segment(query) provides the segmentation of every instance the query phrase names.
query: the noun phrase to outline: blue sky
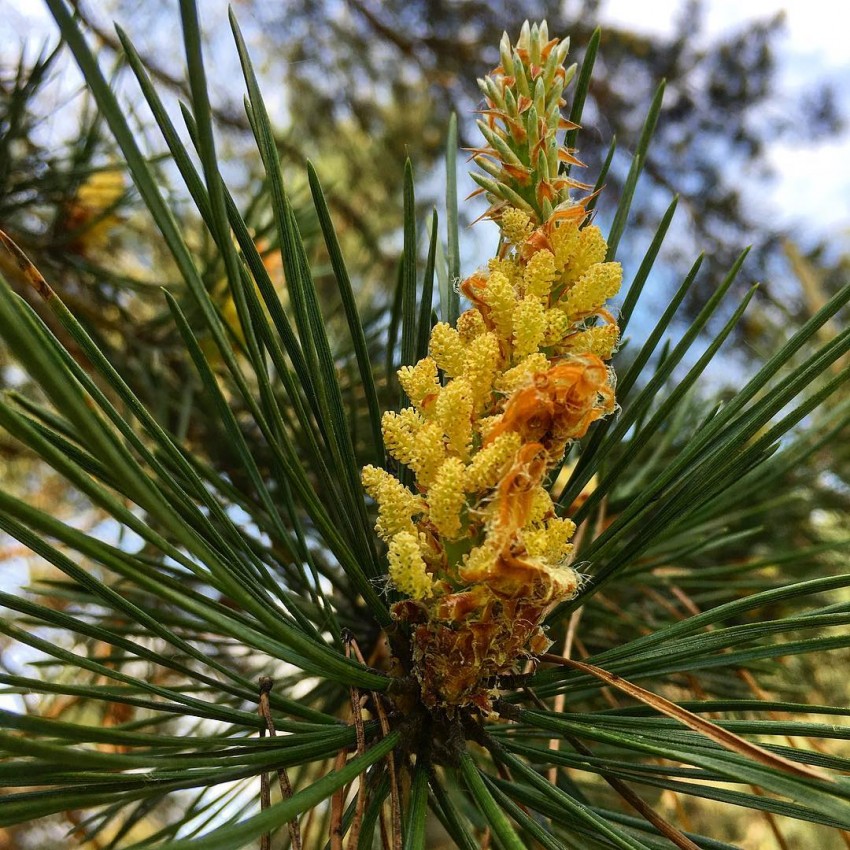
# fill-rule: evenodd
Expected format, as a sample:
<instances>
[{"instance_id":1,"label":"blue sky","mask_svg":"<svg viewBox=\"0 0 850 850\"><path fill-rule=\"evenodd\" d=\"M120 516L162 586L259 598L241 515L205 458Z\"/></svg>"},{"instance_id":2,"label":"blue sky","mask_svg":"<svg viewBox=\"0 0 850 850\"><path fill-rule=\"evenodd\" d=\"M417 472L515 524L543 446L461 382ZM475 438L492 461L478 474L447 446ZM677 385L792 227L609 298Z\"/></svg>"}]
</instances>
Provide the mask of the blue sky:
<instances>
[{"instance_id":1,"label":"blue sky","mask_svg":"<svg viewBox=\"0 0 850 850\"><path fill-rule=\"evenodd\" d=\"M704 0L702 37L708 39L746 27L749 21L783 12L785 20L784 30L776 43L780 67L778 93L769 108L780 110L796 100L795 94L824 80L831 81L839 93L845 114L850 116L850 9L840 11L842 4L830 0ZM764 188L763 209L781 217L781 224L791 224L795 218L818 222L818 230L835 236L839 250L850 251L850 126L841 134L826 141L797 145L787 138L768 145L768 160L777 178ZM0 16L0 63L16 58L22 38L29 42L33 54L55 30L46 8L37 0L4 0L4 15ZM638 31L670 33L683 7L683 0L602 0L601 22L628 26ZM757 217L761 211L754 208L753 213Z\"/></svg>"},{"instance_id":2,"label":"blue sky","mask_svg":"<svg viewBox=\"0 0 850 850\"><path fill-rule=\"evenodd\" d=\"M845 115L850 115L850 8L831 0L790 0L784 3L770 0L705 0L703 36L709 39L725 33L740 31L751 19L768 17L782 11L785 19L784 30L776 44L779 67L779 87L771 108L782 109L785 102L792 102L798 92L825 80L835 84ZM840 135L823 142L795 145L788 139L768 145L768 160L778 176L767 190L766 205L779 213L784 224L799 217L818 222L822 231L829 231L844 242L844 251L850 250L850 130L849 126ZM607 0L602 4L601 21L626 25L638 31L670 33L682 4L681 0Z\"/></svg>"}]
</instances>

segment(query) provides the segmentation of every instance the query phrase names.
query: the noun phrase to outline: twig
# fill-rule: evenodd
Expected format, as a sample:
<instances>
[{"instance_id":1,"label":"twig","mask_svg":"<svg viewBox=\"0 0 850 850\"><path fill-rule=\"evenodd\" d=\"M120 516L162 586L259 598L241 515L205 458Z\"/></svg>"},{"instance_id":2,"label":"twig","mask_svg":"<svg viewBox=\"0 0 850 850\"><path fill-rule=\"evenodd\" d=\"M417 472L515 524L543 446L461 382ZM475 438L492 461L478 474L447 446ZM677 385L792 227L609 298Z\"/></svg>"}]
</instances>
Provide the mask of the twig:
<instances>
[{"instance_id":1,"label":"twig","mask_svg":"<svg viewBox=\"0 0 850 850\"><path fill-rule=\"evenodd\" d=\"M582 606L574 611L570 617L564 643L563 655L569 659L572 654L572 648L577 634L577 630L585 608ZM594 526L594 538L598 536L605 519L607 507L607 497L601 501L600 508ZM564 691L556 695L553 707L554 712L562 713L566 703L566 695ZM588 527L587 523L582 523L574 540L575 552L581 547L584 535ZM557 779L558 767L554 766L549 769L549 779L554 784ZM552 738L550 742L550 749L557 751L560 747L560 738Z\"/></svg>"},{"instance_id":2,"label":"twig","mask_svg":"<svg viewBox=\"0 0 850 850\"><path fill-rule=\"evenodd\" d=\"M358 845L360 832L366 799L365 772L360 774L355 813L351 826L349 834L348 846L354 850ZM366 741L362 713L362 703L360 691L356 686L351 686L350 691L351 709L356 734L358 755L365 753ZM351 658L352 646L357 644L352 635L345 633L345 653L347 658Z\"/></svg>"},{"instance_id":3,"label":"twig","mask_svg":"<svg viewBox=\"0 0 850 850\"><path fill-rule=\"evenodd\" d=\"M387 826L385 806L382 806L379 813L380 836L381 842L381 850L392 850L390 832Z\"/></svg>"},{"instance_id":4,"label":"twig","mask_svg":"<svg viewBox=\"0 0 850 850\"><path fill-rule=\"evenodd\" d=\"M267 772L263 770L260 775L260 793L261 811L265 811L270 805L270 786ZM271 833L267 832L260 837L260 850L270 850L271 846ZM258 711L261 718L264 719L262 706L264 694L261 689ZM266 734L266 728L265 723L260 729L260 738L264 738Z\"/></svg>"},{"instance_id":5,"label":"twig","mask_svg":"<svg viewBox=\"0 0 850 850\"><path fill-rule=\"evenodd\" d=\"M268 695L273 686L273 680L269 677L261 677L259 681L259 700L258 711L265 724L265 728L261 730L261 738L266 729L271 737L276 737L276 732L270 708ZM289 799L294 794L285 767L278 767L277 772L281 794L284 799ZM288 822L292 850L302 850L301 836L297 817ZM267 775L264 771L261 775L261 804L264 809L270 804L270 792ZM266 834L262 840L269 843L261 844L262 850L269 850L270 845L270 834Z\"/></svg>"},{"instance_id":6,"label":"twig","mask_svg":"<svg viewBox=\"0 0 850 850\"><path fill-rule=\"evenodd\" d=\"M737 670L737 674L755 696L762 700L769 700L771 695L759 685L750 670L742 667ZM762 815L766 821L778 845L784 850L790 850L788 843L781 830L778 822L772 812L762 810ZM682 589L673 583L670 587L671 591L689 613L695 616L701 614L701 610L690 596ZM817 751L822 751L819 741L808 737L804 739ZM847 847L850 848L850 842L846 831L840 829L839 833ZM762 796L762 792L756 785L748 784L754 794ZM773 719L778 719L782 716L779 712L770 711L767 715ZM792 748L798 746L791 736L785 736L788 743ZM713 624L708 630L714 630Z\"/></svg>"},{"instance_id":7,"label":"twig","mask_svg":"<svg viewBox=\"0 0 850 850\"><path fill-rule=\"evenodd\" d=\"M343 786L333 794L331 802L331 813L329 831L329 841L331 850L343 850L342 839L342 823L344 803L347 791L347 786ZM334 766L334 771L339 771L345 766L347 759L346 749L342 748L337 755Z\"/></svg>"},{"instance_id":8,"label":"twig","mask_svg":"<svg viewBox=\"0 0 850 850\"><path fill-rule=\"evenodd\" d=\"M792 850L780 829L777 821L773 813L768 811L763 811L762 813L777 843L782 850ZM758 787L750 785L751 789L756 796L764 796L764 794Z\"/></svg>"},{"instance_id":9,"label":"twig","mask_svg":"<svg viewBox=\"0 0 850 850\"><path fill-rule=\"evenodd\" d=\"M401 809L399 790L393 752L386 756L387 767L390 780L391 808L391 830L392 850L401 850L402 844ZM383 736L388 735L390 731L389 722L381 701L380 695L376 692L370 691L371 696L377 713ZM366 662L355 639L349 634L346 639L359 662L365 666ZM383 828L383 818L381 822Z\"/></svg>"}]
</instances>

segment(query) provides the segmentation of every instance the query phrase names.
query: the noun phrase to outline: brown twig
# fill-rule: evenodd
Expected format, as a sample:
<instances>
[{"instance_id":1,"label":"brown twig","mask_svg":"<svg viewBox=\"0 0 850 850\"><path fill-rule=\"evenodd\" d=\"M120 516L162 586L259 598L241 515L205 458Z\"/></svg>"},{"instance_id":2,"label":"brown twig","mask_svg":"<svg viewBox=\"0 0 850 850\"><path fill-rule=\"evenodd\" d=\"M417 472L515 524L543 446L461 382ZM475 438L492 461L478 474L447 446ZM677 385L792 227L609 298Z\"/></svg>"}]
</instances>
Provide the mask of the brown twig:
<instances>
[{"instance_id":1,"label":"brown twig","mask_svg":"<svg viewBox=\"0 0 850 850\"><path fill-rule=\"evenodd\" d=\"M316 819L317 807L313 807L308 811L303 824L303 834L308 842L309 842L314 832L313 826ZM323 760L319 766L318 772L320 776L325 773L326 760Z\"/></svg>"},{"instance_id":2,"label":"brown twig","mask_svg":"<svg viewBox=\"0 0 850 850\"><path fill-rule=\"evenodd\" d=\"M578 627L585 609L582 605L573 612L570 617L564 642L563 655L567 658L571 657L573 644L576 639ZM606 515L607 501L607 496L601 502L598 514L594 524L594 539L598 536L604 525ZM577 532L574 539L574 551L578 551L581 546L583 539L588 527L588 523L582 523ZM559 713L563 711L566 703L566 695L564 691L556 695L553 707L554 711ZM554 766L549 771L549 780L554 784L557 780L558 767ZM560 747L560 738L552 738L550 742L550 749L557 751Z\"/></svg>"},{"instance_id":3,"label":"brown twig","mask_svg":"<svg viewBox=\"0 0 850 850\"><path fill-rule=\"evenodd\" d=\"M273 686L273 680L269 677L261 677L259 681L259 699L258 712L264 722L264 726L261 730L261 738L266 730L271 737L276 737L276 732L270 708L268 695ZM277 773L281 794L284 799L292 798L293 792L285 767L278 767ZM302 850L301 836L297 817L288 822L292 850ZM270 803L270 792L267 775L264 771L261 775L261 802L262 808L266 808ZM261 844L262 850L267 850L270 846L270 834L266 834L262 840L267 844Z\"/></svg>"},{"instance_id":4,"label":"brown twig","mask_svg":"<svg viewBox=\"0 0 850 850\"><path fill-rule=\"evenodd\" d=\"M387 755L386 760L390 783L391 805L391 830L392 850L401 850L402 844L401 809L399 789L393 752ZM383 736L389 735L390 730L389 723L386 712L382 704L380 696L377 692L371 691L371 697L377 713ZM352 636L348 634L347 639L358 661L365 665L366 661L356 641ZM381 822L383 830L383 816Z\"/></svg>"},{"instance_id":5,"label":"brown twig","mask_svg":"<svg viewBox=\"0 0 850 850\"><path fill-rule=\"evenodd\" d=\"M782 850L792 850L780 829L777 821L773 813L768 811L763 811L762 813L777 843ZM764 796L764 793L758 787L750 785L751 789L756 796Z\"/></svg>"},{"instance_id":6,"label":"brown twig","mask_svg":"<svg viewBox=\"0 0 850 850\"><path fill-rule=\"evenodd\" d=\"M387 821L385 807L382 806L379 813L380 838L381 842L381 850L393 850L391 843L390 831L387 825Z\"/></svg>"},{"instance_id":7,"label":"brown twig","mask_svg":"<svg viewBox=\"0 0 850 850\"><path fill-rule=\"evenodd\" d=\"M572 652L572 647L576 634L577 628L584 610L584 606L573 611L570 617L564 643L563 654L566 657L570 657ZM564 691L556 695L553 707L553 710L558 713L563 712L566 702L566 695ZM554 785L557 781L558 767L554 765L548 771L549 781ZM560 738L554 736L549 743L549 748L554 751L560 750Z\"/></svg>"},{"instance_id":8,"label":"brown twig","mask_svg":"<svg viewBox=\"0 0 850 850\"><path fill-rule=\"evenodd\" d=\"M334 793L331 800L331 812L329 830L329 841L331 850L343 850L342 837L343 833L342 826L344 803L347 794L348 786L343 786ZM338 753L334 766L334 771L339 771L345 766L347 759L346 749L342 748Z\"/></svg>"},{"instance_id":9,"label":"brown twig","mask_svg":"<svg viewBox=\"0 0 850 850\"><path fill-rule=\"evenodd\" d=\"M736 673L754 695L760 700L769 700L771 695L760 686L751 671L744 668L739 668ZM781 830L778 822L772 812L762 811L762 815L766 821L778 845L784 850L790 850L788 843ZM674 584L670 586L671 591L689 613L696 616L702 613L695 601L681 588ZM821 752L825 750L818 740L807 737L803 739L814 749ZM839 834L846 847L850 848L850 836L845 830L839 830ZM771 710L767 715L772 719L779 719L784 715ZM792 748L798 746L791 736L785 736L788 743ZM755 795L763 795L757 786L750 784L750 788ZM714 626L710 625L708 630L713 630Z\"/></svg>"},{"instance_id":10,"label":"brown twig","mask_svg":"<svg viewBox=\"0 0 850 850\"><path fill-rule=\"evenodd\" d=\"M349 832L348 846L353 850L358 845L360 832L366 799L365 772L360 774L355 813ZM351 711L356 733L358 755L365 753L366 744L365 737L365 732L362 714L362 700L360 692L356 686L352 686L350 690ZM346 633L345 640L345 651L346 657L351 658L352 648L356 643L352 635Z\"/></svg>"},{"instance_id":11,"label":"brown twig","mask_svg":"<svg viewBox=\"0 0 850 850\"><path fill-rule=\"evenodd\" d=\"M270 786L267 772L263 770L260 775L260 793L261 811L266 810L271 805L270 796ZM267 832L260 837L260 850L270 850L271 846L271 833ZM258 710L260 717L264 719L263 710L263 701L264 695L261 689ZM260 729L260 738L264 738L266 734L266 728L265 724Z\"/></svg>"}]
</instances>

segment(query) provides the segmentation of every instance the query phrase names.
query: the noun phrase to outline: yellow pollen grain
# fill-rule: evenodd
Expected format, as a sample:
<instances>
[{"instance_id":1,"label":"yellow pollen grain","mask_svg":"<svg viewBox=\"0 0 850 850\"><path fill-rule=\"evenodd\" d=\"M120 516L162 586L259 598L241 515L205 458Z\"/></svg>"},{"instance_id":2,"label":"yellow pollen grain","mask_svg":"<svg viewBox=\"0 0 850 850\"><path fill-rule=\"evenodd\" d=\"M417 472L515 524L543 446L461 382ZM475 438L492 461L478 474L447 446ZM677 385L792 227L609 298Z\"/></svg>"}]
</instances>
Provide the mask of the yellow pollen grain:
<instances>
[{"instance_id":1,"label":"yellow pollen grain","mask_svg":"<svg viewBox=\"0 0 850 850\"><path fill-rule=\"evenodd\" d=\"M421 416L411 408L406 408L397 413L392 411L385 412L382 418L382 430L385 446L390 455L403 464L409 464L414 456L414 449L416 437L424 422Z\"/></svg>"},{"instance_id":2,"label":"yellow pollen grain","mask_svg":"<svg viewBox=\"0 0 850 850\"><path fill-rule=\"evenodd\" d=\"M412 517L425 512L425 503L421 496L412 493L393 476L384 470L370 465L363 468L361 477L365 491L376 501L379 511L376 529L381 537L386 540L403 531L408 531L413 528Z\"/></svg>"},{"instance_id":3,"label":"yellow pollen grain","mask_svg":"<svg viewBox=\"0 0 850 850\"><path fill-rule=\"evenodd\" d=\"M472 440L472 419L474 400L473 390L468 379L463 376L453 380L442 389L436 403L435 416L437 421L448 439L448 448L466 460L468 456Z\"/></svg>"},{"instance_id":4,"label":"yellow pollen grain","mask_svg":"<svg viewBox=\"0 0 850 850\"><path fill-rule=\"evenodd\" d=\"M501 393L510 394L530 383L534 374L548 370L551 365L546 355L541 352L535 352L524 358L515 366L498 377L494 383L494 389Z\"/></svg>"},{"instance_id":5,"label":"yellow pollen grain","mask_svg":"<svg viewBox=\"0 0 850 850\"><path fill-rule=\"evenodd\" d=\"M508 280L513 288L517 288L521 285L523 274L522 270L518 262L510 256L506 258L493 258L488 261L488 269L490 273L498 272L504 275Z\"/></svg>"},{"instance_id":6,"label":"yellow pollen grain","mask_svg":"<svg viewBox=\"0 0 850 850\"><path fill-rule=\"evenodd\" d=\"M526 296L518 302L514 315L513 327L514 357L524 357L536 352L545 335L546 329L546 323L545 310L539 299L533 296Z\"/></svg>"},{"instance_id":7,"label":"yellow pollen grain","mask_svg":"<svg viewBox=\"0 0 850 850\"><path fill-rule=\"evenodd\" d=\"M418 431L412 451L410 465L415 473L417 483L422 487L428 488L433 481L439 468L447 456L443 428L437 421L429 421Z\"/></svg>"},{"instance_id":8,"label":"yellow pollen grain","mask_svg":"<svg viewBox=\"0 0 850 850\"><path fill-rule=\"evenodd\" d=\"M523 532L523 540L530 555L540 558L552 565L558 565L565 561L571 554L574 548L570 541L575 531L575 524L569 519L554 517L547 522L545 526Z\"/></svg>"},{"instance_id":9,"label":"yellow pollen grain","mask_svg":"<svg viewBox=\"0 0 850 850\"><path fill-rule=\"evenodd\" d=\"M432 523L444 539L454 539L461 535L461 513L465 500L463 484L465 466L459 458L448 458L441 466L428 493L429 514Z\"/></svg>"},{"instance_id":10,"label":"yellow pollen grain","mask_svg":"<svg viewBox=\"0 0 850 850\"><path fill-rule=\"evenodd\" d=\"M604 261L607 253L607 244L599 228L595 225L585 227L578 232L578 244L569 259L564 280L568 286L574 283L594 265Z\"/></svg>"},{"instance_id":11,"label":"yellow pollen grain","mask_svg":"<svg viewBox=\"0 0 850 850\"><path fill-rule=\"evenodd\" d=\"M561 223L550 232L550 239L553 249L556 267L559 272L563 271L570 260L578 250L580 245L580 234L578 221L570 220Z\"/></svg>"},{"instance_id":12,"label":"yellow pollen grain","mask_svg":"<svg viewBox=\"0 0 850 850\"><path fill-rule=\"evenodd\" d=\"M429 349L431 357L439 367L450 377L454 377L460 374L463 368L465 352L465 347L457 330L446 323L440 322L432 328Z\"/></svg>"},{"instance_id":13,"label":"yellow pollen grain","mask_svg":"<svg viewBox=\"0 0 850 850\"><path fill-rule=\"evenodd\" d=\"M508 241L517 246L521 245L534 229L529 215L525 212L514 207L508 207L502 214L500 221L502 232Z\"/></svg>"},{"instance_id":14,"label":"yellow pollen grain","mask_svg":"<svg viewBox=\"0 0 850 850\"><path fill-rule=\"evenodd\" d=\"M610 298L618 293L622 280L622 269L620 263L616 262L598 263L590 268L568 292L563 304L567 315L573 320L591 315L597 311Z\"/></svg>"},{"instance_id":15,"label":"yellow pollen grain","mask_svg":"<svg viewBox=\"0 0 850 850\"><path fill-rule=\"evenodd\" d=\"M492 546L486 543L474 548L465 556L463 564L459 571L463 581L473 584L481 583L487 580L497 559L498 553Z\"/></svg>"},{"instance_id":16,"label":"yellow pollen grain","mask_svg":"<svg viewBox=\"0 0 850 850\"><path fill-rule=\"evenodd\" d=\"M559 307L554 307L546 311L545 319L546 323L545 333L543 343L548 347L555 346L561 344L572 328L573 324L566 312Z\"/></svg>"},{"instance_id":17,"label":"yellow pollen grain","mask_svg":"<svg viewBox=\"0 0 850 850\"><path fill-rule=\"evenodd\" d=\"M413 533L405 531L396 535L390 542L388 556L390 580L397 589L406 595L414 599L423 599L432 595L434 582L431 576L427 573L425 561L422 555L419 537Z\"/></svg>"},{"instance_id":18,"label":"yellow pollen grain","mask_svg":"<svg viewBox=\"0 0 850 850\"><path fill-rule=\"evenodd\" d=\"M482 442L486 442L488 436L491 430L499 424L502 420L501 414L493 415L492 416L482 417L476 421L476 429L480 435Z\"/></svg>"},{"instance_id":19,"label":"yellow pollen grain","mask_svg":"<svg viewBox=\"0 0 850 850\"><path fill-rule=\"evenodd\" d=\"M523 283L526 296L533 296L544 302L547 301L554 282L557 276L555 257L551 251L544 249L534 253L529 260L523 272Z\"/></svg>"},{"instance_id":20,"label":"yellow pollen grain","mask_svg":"<svg viewBox=\"0 0 850 850\"><path fill-rule=\"evenodd\" d=\"M492 389L494 379L499 367L501 357L501 353L498 339L494 333L488 332L475 338L467 348L464 364L463 375L468 381L473 393L473 399L476 412L489 399Z\"/></svg>"},{"instance_id":21,"label":"yellow pollen grain","mask_svg":"<svg viewBox=\"0 0 850 850\"><path fill-rule=\"evenodd\" d=\"M570 352L578 354L589 353L593 354L604 360L610 359L619 340L619 328L614 324L605 324L588 329L572 336L565 343L564 348Z\"/></svg>"},{"instance_id":22,"label":"yellow pollen grain","mask_svg":"<svg viewBox=\"0 0 850 850\"><path fill-rule=\"evenodd\" d=\"M437 377L437 364L432 358L426 357L413 366L403 366L397 373L400 385L410 400L416 407L421 409L423 400L436 393L440 389Z\"/></svg>"},{"instance_id":23,"label":"yellow pollen grain","mask_svg":"<svg viewBox=\"0 0 850 850\"><path fill-rule=\"evenodd\" d=\"M466 468L464 486L466 491L472 493L491 489L496 485L505 472L507 466L511 464L517 452L521 446L521 436L515 432L509 432L500 435L490 444L476 453L470 465Z\"/></svg>"},{"instance_id":24,"label":"yellow pollen grain","mask_svg":"<svg viewBox=\"0 0 850 850\"><path fill-rule=\"evenodd\" d=\"M491 318L500 337L505 340L509 340L512 334L513 324L513 316L517 302L515 290L507 276L499 271L494 271L490 275L483 293L484 301L490 308Z\"/></svg>"},{"instance_id":25,"label":"yellow pollen grain","mask_svg":"<svg viewBox=\"0 0 850 850\"><path fill-rule=\"evenodd\" d=\"M487 332L487 328L483 318L478 310L474 309L470 309L461 314L458 318L457 323L457 331L462 342L467 344L477 337Z\"/></svg>"},{"instance_id":26,"label":"yellow pollen grain","mask_svg":"<svg viewBox=\"0 0 850 850\"><path fill-rule=\"evenodd\" d=\"M527 524L531 525L539 523L554 514L554 505L548 491L541 486L536 488L533 495Z\"/></svg>"}]
</instances>

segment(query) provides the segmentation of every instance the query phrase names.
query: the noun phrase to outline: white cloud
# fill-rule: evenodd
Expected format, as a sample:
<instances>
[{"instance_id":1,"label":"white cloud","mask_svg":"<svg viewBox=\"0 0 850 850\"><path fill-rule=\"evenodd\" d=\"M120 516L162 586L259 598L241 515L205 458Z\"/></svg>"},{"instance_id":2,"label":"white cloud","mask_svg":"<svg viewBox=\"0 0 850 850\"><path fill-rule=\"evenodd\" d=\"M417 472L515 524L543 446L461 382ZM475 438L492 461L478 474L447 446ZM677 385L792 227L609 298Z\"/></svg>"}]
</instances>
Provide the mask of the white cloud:
<instances>
[{"instance_id":1,"label":"white cloud","mask_svg":"<svg viewBox=\"0 0 850 850\"><path fill-rule=\"evenodd\" d=\"M752 20L768 18L780 11L785 13L783 33L776 43L776 55L779 69L777 94L773 105L793 101L800 92L822 81L832 82L838 92L845 114L850 115L850 52L848 45L850 10L832 0L746 0L706 0L703 11L703 31L707 39L739 31ZM767 144L766 156L778 174L765 199L781 217L784 225L796 220L816 221L821 230L847 229L850 224L850 130L846 130L825 142L793 144L787 139ZM602 6L602 19L643 32L670 35L683 5L682 0L644 0L640 5L630 0L609 0Z\"/></svg>"},{"instance_id":2,"label":"white cloud","mask_svg":"<svg viewBox=\"0 0 850 850\"><path fill-rule=\"evenodd\" d=\"M812 55L821 67L849 68L850 60L847 44L848 25L850 21L850 11L841 11L841 6L833 0L787 0L783 3L776 0L707 0L703 9L704 32L709 38L739 29L752 20L770 17L781 11L784 15L789 48L795 53ZM602 7L602 19L625 25L638 31L671 34L684 6L684 0L645 0L641 4L630 0L607 0Z\"/></svg>"},{"instance_id":3,"label":"white cloud","mask_svg":"<svg viewBox=\"0 0 850 850\"><path fill-rule=\"evenodd\" d=\"M816 221L819 230L836 231L850 227L850 175L847 170L850 159L850 142L845 134L843 138L809 146L801 156L799 149L787 142L772 144L767 152L771 165L781 177L769 192L770 205L779 213L781 224L790 225L804 220Z\"/></svg>"}]
</instances>

